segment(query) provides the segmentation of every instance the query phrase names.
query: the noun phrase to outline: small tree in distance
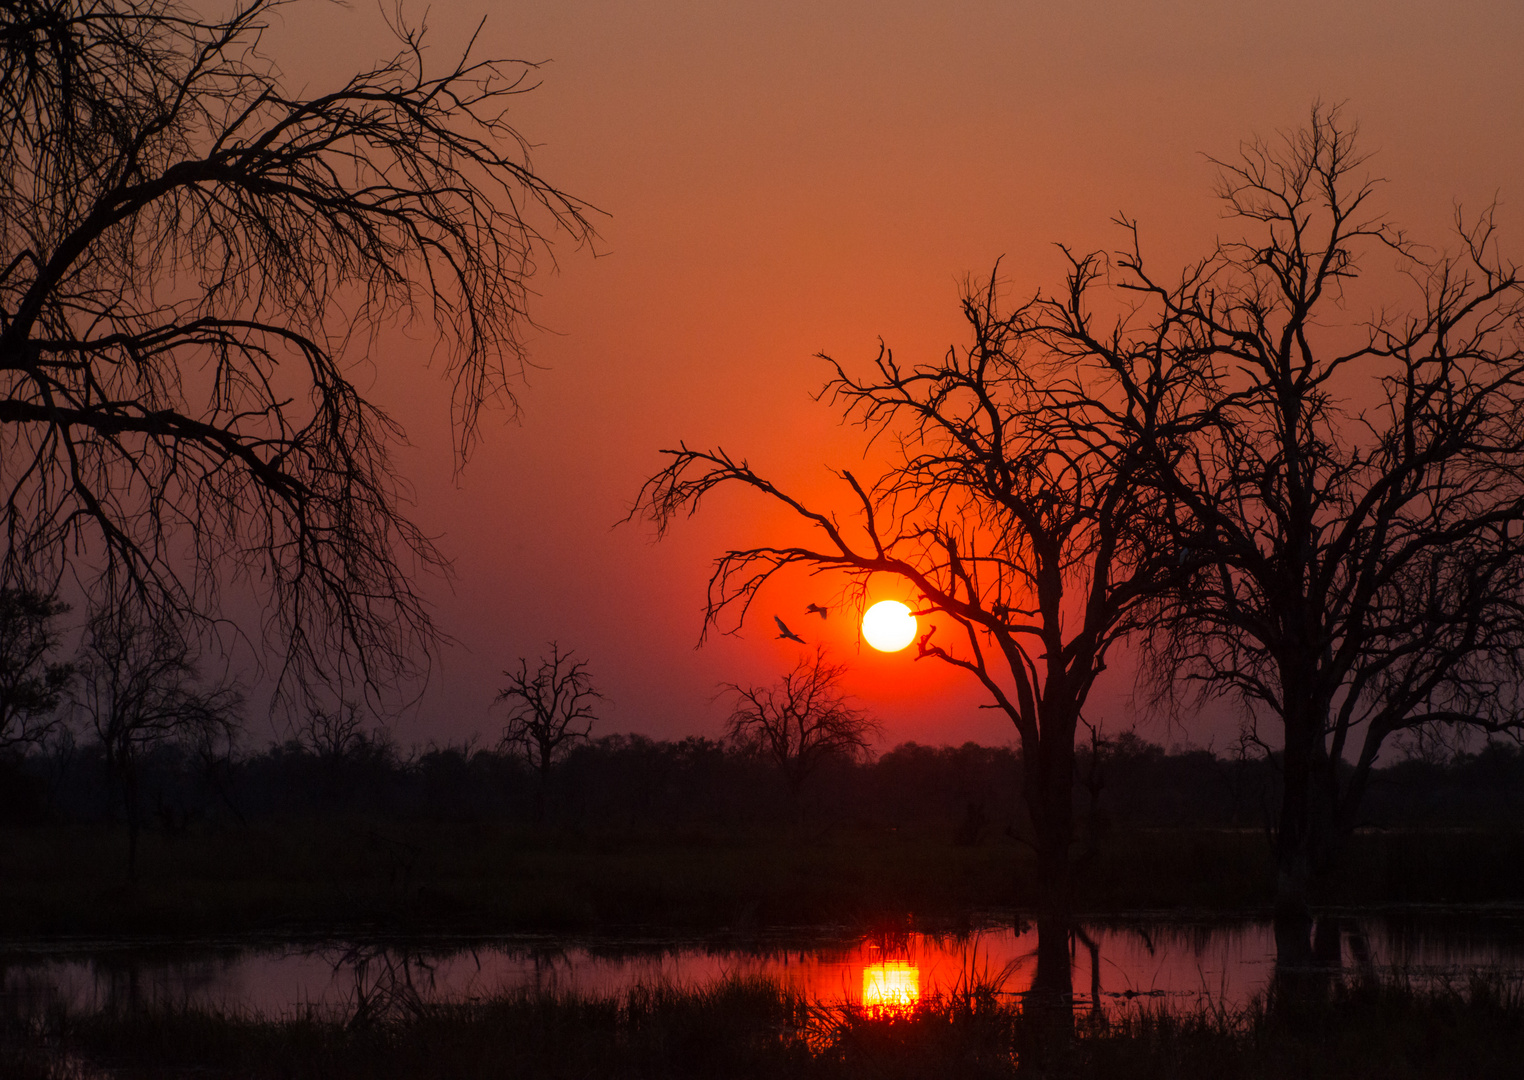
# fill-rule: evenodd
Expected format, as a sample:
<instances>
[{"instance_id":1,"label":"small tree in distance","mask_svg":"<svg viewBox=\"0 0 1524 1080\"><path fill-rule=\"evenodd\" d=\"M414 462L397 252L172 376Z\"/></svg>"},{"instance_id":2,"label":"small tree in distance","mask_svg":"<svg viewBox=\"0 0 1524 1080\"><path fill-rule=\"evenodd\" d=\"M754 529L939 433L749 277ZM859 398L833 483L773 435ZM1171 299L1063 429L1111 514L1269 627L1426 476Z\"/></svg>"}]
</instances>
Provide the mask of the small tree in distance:
<instances>
[{"instance_id":1,"label":"small tree in distance","mask_svg":"<svg viewBox=\"0 0 1524 1080\"><path fill-rule=\"evenodd\" d=\"M525 658L520 657L518 670L503 672L510 683L498 693L496 701L509 703L510 713L499 745L522 756L538 775L537 815L543 822L549 773L554 762L574 743L588 738L596 718L592 704L603 696L593 688L586 661L575 659L572 651L562 654L556 641L549 644L550 655L542 658L532 673Z\"/></svg>"},{"instance_id":2,"label":"small tree in distance","mask_svg":"<svg viewBox=\"0 0 1524 1080\"><path fill-rule=\"evenodd\" d=\"M332 709L313 708L297 731L297 742L300 747L326 763L341 762L365 743L367 739L359 709L350 702Z\"/></svg>"},{"instance_id":3,"label":"small tree in distance","mask_svg":"<svg viewBox=\"0 0 1524 1080\"><path fill-rule=\"evenodd\" d=\"M765 758L778 767L788 786L797 818L803 786L823 762L834 756L857 757L869 751L872 737L881 734L881 725L852 703L839 687L847 666L828 661L823 647L817 647L812 657L802 657L793 670L769 687L726 684L723 689L734 696L736 704L727 724L727 734L734 743Z\"/></svg>"},{"instance_id":4,"label":"small tree in distance","mask_svg":"<svg viewBox=\"0 0 1524 1080\"><path fill-rule=\"evenodd\" d=\"M205 688L198 683L193 649L181 625L155 620L131 603L118 603L92 616L81 655L76 702L90 722L103 750L107 769L118 784L128 827L128 876L136 882L141 812L138 785L138 762L144 752L159 744L178 741L194 746L204 755L217 744L230 745L237 737L242 697L234 686L221 685Z\"/></svg>"}]
</instances>

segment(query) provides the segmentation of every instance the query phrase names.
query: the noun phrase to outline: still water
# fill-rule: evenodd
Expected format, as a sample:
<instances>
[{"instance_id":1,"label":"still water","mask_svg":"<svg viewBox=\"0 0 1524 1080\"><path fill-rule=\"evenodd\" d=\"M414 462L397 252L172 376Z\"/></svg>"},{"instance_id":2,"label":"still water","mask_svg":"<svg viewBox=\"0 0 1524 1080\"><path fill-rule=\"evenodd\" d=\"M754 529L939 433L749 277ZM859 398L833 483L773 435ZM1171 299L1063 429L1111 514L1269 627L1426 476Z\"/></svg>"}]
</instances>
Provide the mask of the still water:
<instances>
[{"instance_id":1,"label":"still water","mask_svg":"<svg viewBox=\"0 0 1524 1080\"><path fill-rule=\"evenodd\" d=\"M818 1000L894 1006L975 983L1016 995L1029 987L1035 968L1036 929L1015 918L957 934L910 932L866 934L836 930L731 939L632 937L618 940L538 937L351 942L205 941L173 946L97 941L0 944L0 995L24 1009L44 1009L55 1003L86 1010L158 1003L221 1008L273 1017L311 1009L339 1014L361 1006L386 1010L414 1002L483 999L525 988L610 996L640 985L699 987L733 976L766 976ZM1077 1004L1113 1005L1146 999L1180 1009L1203 1003L1242 1006L1267 985L1274 963L1274 940L1269 922L1139 918L1085 923L1071 938ZM1418 981L1462 980L1476 970L1524 982L1524 910L1339 916L1340 964L1347 970L1399 971Z\"/></svg>"}]
</instances>

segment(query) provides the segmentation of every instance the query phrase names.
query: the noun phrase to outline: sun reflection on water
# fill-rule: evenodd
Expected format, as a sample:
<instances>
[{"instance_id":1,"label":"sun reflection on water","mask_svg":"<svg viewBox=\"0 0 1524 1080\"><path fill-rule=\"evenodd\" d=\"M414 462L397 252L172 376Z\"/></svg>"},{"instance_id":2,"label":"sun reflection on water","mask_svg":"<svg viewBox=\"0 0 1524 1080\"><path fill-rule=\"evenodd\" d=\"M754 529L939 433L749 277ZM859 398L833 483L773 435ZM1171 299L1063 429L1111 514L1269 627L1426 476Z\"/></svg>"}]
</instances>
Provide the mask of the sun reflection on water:
<instances>
[{"instance_id":1,"label":"sun reflection on water","mask_svg":"<svg viewBox=\"0 0 1524 1080\"><path fill-rule=\"evenodd\" d=\"M863 972L862 1002L865 1008L890 1012L910 1010L920 999L919 970L916 966L903 962L886 962L866 965Z\"/></svg>"}]
</instances>

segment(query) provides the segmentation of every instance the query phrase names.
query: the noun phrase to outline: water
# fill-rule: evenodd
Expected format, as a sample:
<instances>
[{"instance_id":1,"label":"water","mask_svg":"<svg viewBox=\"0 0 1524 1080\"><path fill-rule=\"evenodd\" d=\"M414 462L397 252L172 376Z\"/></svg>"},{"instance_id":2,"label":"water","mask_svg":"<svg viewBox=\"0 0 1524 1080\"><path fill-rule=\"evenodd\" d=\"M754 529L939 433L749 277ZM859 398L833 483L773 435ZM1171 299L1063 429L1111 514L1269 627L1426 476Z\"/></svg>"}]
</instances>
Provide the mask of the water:
<instances>
[{"instance_id":1,"label":"water","mask_svg":"<svg viewBox=\"0 0 1524 1080\"><path fill-rule=\"evenodd\" d=\"M1013 996L1029 988L1035 968L1036 929L1017 919L954 935L912 932L871 935L821 931L732 940L658 937L611 939L531 937L354 942L207 941L168 946L125 942L11 942L0 946L0 994L27 1010L42 1010L55 1003L86 1010L158 1003L218 1008L275 1017L311 1009L338 1015L359 1007L383 1010L420 1001L471 1001L525 988L607 995L642 985L704 986L731 976L767 976L819 1000L895 1005L978 981ZM1072 939L1076 1003L1109 1006L1144 999L1183 1009L1206 1003L1240 1007L1266 986L1274 967L1274 936L1265 920L1199 921L1160 917L1085 923ZM1399 971L1418 981L1461 980L1477 970L1524 981L1524 911L1345 916L1340 921L1340 964L1347 970Z\"/></svg>"}]
</instances>

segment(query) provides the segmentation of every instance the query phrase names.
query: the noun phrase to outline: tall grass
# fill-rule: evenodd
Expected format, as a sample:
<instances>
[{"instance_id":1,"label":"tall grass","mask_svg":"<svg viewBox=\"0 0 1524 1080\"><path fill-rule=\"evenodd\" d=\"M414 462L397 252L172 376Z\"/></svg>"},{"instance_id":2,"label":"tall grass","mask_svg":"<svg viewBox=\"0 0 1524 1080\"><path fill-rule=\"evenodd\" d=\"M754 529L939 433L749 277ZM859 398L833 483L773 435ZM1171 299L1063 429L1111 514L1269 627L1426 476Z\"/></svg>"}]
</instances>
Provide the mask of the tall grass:
<instances>
[{"instance_id":1,"label":"tall grass","mask_svg":"<svg viewBox=\"0 0 1524 1080\"><path fill-rule=\"evenodd\" d=\"M1321 992L1292 1000L1263 997L1244 1009L1202 1008L1181 1012L1152 1005L1079 1015L1073 1023L1028 1009L996 982L971 981L902 1011L867 1010L851 1003L810 1001L768 980L733 980L702 988L642 987L616 997L527 992L459 1004L402 1003L391 1008L265 1017L185 1008L27 1015L12 1009L0 1016L0 1075L24 1080L109 1074L115 1077L194 1075L244 1080L486 1078L754 1078L823 1080L1040 1077L1056 1080L1269 1080L1273 1078L1415 1080L1517 1078L1524 1060L1524 996L1518 985L1479 976L1467 982L1424 987L1399 978L1328 983Z\"/></svg>"}]
</instances>

